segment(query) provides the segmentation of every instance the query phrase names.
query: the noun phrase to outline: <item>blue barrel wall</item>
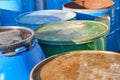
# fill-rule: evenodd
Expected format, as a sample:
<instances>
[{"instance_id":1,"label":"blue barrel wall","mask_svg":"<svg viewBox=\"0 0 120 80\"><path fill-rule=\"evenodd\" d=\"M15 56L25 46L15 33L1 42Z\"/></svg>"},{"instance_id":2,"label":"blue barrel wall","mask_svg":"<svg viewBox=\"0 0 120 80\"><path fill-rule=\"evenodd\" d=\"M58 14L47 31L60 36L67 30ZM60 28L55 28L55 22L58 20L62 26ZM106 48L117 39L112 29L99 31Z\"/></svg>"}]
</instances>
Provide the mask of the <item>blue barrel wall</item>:
<instances>
[{"instance_id":1,"label":"blue barrel wall","mask_svg":"<svg viewBox=\"0 0 120 80\"><path fill-rule=\"evenodd\" d=\"M34 9L34 2L35 4L34 0L21 0L22 5L21 3L22 8L22 12L24 12L33 11Z\"/></svg>"},{"instance_id":2,"label":"blue barrel wall","mask_svg":"<svg viewBox=\"0 0 120 80\"><path fill-rule=\"evenodd\" d=\"M1 11L0 13L0 27L1 25Z\"/></svg>"},{"instance_id":3,"label":"blue barrel wall","mask_svg":"<svg viewBox=\"0 0 120 80\"><path fill-rule=\"evenodd\" d=\"M1 25L16 25L16 23L14 19L21 11L22 10L21 5L21 4L20 0L0 0L0 5L1 19Z\"/></svg>"},{"instance_id":4,"label":"blue barrel wall","mask_svg":"<svg viewBox=\"0 0 120 80\"><path fill-rule=\"evenodd\" d=\"M112 0L116 3L115 4L112 8L112 9L109 13L111 20L110 24L111 22L111 31L113 31L118 28L119 28L120 22L120 0Z\"/></svg>"},{"instance_id":5,"label":"blue barrel wall","mask_svg":"<svg viewBox=\"0 0 120 80\"><path fill-rule=\"evenodd\" d=\"M1 20L1 25L4 26L9 26L18 25L16 22L15 17L16 19L16 16L24 12L31 11L35 10L34 9L34 0L0 0L0 6Z\"/></svg>"},{"instance_id":6,"label":"blue barrel wall","mask_svg":"<svg viewBox=\"0 0 120 80\"><path fill-rule=\"evenodd\" d=\"M110 14L111 21L110 22L110 32L108 36L107 37L107 49L108 51L112 51L116 52L120 51L120 0L112 0L116 3L115 4L109 14Z\"/></svg>"},{"instance_id":7,"label":"blue barrel wall","mask_svg":"<svg viewBox=\"0 0 120 80\"><path fill-rule=\"evenodd\" d=\"M45 9L60 9L61 11L62 7L62 5L65 3L73 1L71 0L45 0Z\"/></svg>"},{"instance_id":8,"label":"blue barrel wall","mask_svg":"<svg viewBox=\"0 0 120 80\"><path fill-rule=\"evenodd\" d=\"M45 9L44 4L45 4L45 0L35 0L35 10L41 10Z\"/></svg>"},{"instance_id":9,"label":"blue barrel wall","mask_svg":"<svg viewBox=\"0 0 120 80\"><path fill-rule=\"evenodd\" d=\"M113 31L107 36L107 51L112 51L116 52L120 51L120 29L117 29Z\"/></svg>"},{"instance_id":10,"label":"blue barrel wall","mask_svg":"<svg viewBox=\"0 0 120 80\"><path fill-rule=\"evenodd\" d=\"M21 4L20 0L0 0L0 9L10 10L15 11L21 11Z\"/></svg>"},{"instance_id":11,"label":"blue barrel wall","mask_svg":"<svg viewBox=\"0 0 120 80\"><path fill-rule=\"evenodd\" d=\"M12 26L17 25L16 20L15 22L15 17L22 12L18 12L9 10L0 9L1 15L1 26L9 26L7 25Z\"/></svg>"}]
</instances>

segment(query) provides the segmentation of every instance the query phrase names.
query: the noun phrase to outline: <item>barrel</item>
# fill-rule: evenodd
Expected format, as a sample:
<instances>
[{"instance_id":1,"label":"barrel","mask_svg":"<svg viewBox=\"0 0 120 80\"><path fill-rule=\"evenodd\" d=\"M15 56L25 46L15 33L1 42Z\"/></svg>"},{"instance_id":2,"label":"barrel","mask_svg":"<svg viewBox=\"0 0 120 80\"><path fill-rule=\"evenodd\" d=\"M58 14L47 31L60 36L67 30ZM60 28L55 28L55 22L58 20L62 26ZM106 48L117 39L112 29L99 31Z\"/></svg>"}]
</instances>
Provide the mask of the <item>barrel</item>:
<instances>
[{"instance_id":1,"label":"barrel","mask_svg":"<svg viewBox=\"0 0 120 80\"><path fill-rule=\"evenodd\" d=\"M113 51L117 52L120 51L120 47L119 49L120 46L119 41L120 43L120 38L119 34L120 30L119 26L120 20L119 21L120 17L119 15L120 11L120 6L119 2L120 4L119 0L113 0L115 3L115 5L107 8L96 10L87 9L81 6L77 5L75 1L67 3L63 5L63 10L67 10L76 12L77 14L77 16L76 16L78 20L94 20L98 21L103 22L109 26L110 27L110 31L107 37L106 41L107 45L107 49L105 50L109 51ZM105 18L108 17L108 19ZM115 41L114 43L112 42Z\"/></svg>"},{"instance_id":2,"label":"barrel","mask_svg":"<svg viewBox=\"0 0 120 80\"><path fill-rule=\"evenodd\" d=\"M21 9L21 1L19 0L0 0L0 9L10 10L15 11L21 11L22 7Z\"/></svg>"},{"instance_id":3,"label":"barrel","mask_svg":"<svg viewBox=\"0 0 120 80\"><path fill-rule=\"evenodd\" d=\"M57 9L61 10L62 9L62 5L68 2L71 2L73 0L45 0L45 5L44 3L45 9Z\"/></svg>"},{"instance_id":4,"label":"barrel","mask_svg":"<svg viewBox=\"0 0 120 80\"><path fill-rule=\"evenodd\" d=\"M117 69L115 65L119 66L120 64L120 54L118 53L106 51L89 50L90 51L86 50L82 51L74 51L63 53L59 55L55 55L50 57L39 63L32 69L30 76L31 80L61 80L61 76L62 78L62 80L70 80L68 79L77 80L75 79L82 80L93 80L97 79L102 80L104 78L106 80L110 80L108 79L114 80L112 79L120 80L118 79L120 78L115 76L119 76L119 70L120 70L117 66ZM106 65L101 65L101 64L105 64ZM113 67L114 65L114 69L113 71ZM111 67L112 65L112 69ZM68 76L69 75L71 76Z\"/></svg>"},{"instance_id":5,"label":"barrel","mask_svg":"<svg viewBox=\"0 0 120 80\"><path fill-rule=\"evenodd\" d=\"M115 30L111 32L110 32L106 39L107 39L107 43L106 41L107 45L107 50L110 51L119 52L120 50L120 28L119 28Z\"/></svg>"},{"instance_id":6,"label":"barrel","mask_svg":"<svg viewBox=\"0 0 120 80\"><path fill-rule=\"evenodd\" d=\"M21 2L22 12L26 12L33 11L35 10L35 6L34 8L35 4L35 0L20 0Z\"/></svg>"},{"instance_id":7,"label":"barrel","mask_svg":"<svg viewBox=\"0 0 120 80\"><path fill-rule=\"evenodd\" d=\"M120 9L120 3L119 5L120 1L118 0L112 0L116 3L115 4L112 8L112 9L109 13L111 20L111 31L113 31L118 28L119 28L120 22L119 24L120 20L120 15L119 17Z\"/></svg>"},{"instance_id":8,"label":"barrel","mask_svg":"<svg viewBox=\"0 0 120 80\"><path fill-rule=\"evenodd\" d=\"M41 10L45 9L45 0L35 0L35 10Z\"/></svg>"},{"instance_id":9,"label":"barrel","mask_svg":"<svg viewBox=\"0 0 120 80\"><path fill-rule=\"evenodd\" d=\"M21 10L22 12L22 8L21 3L22 5L21 0L0 0L0 11L2 15L1 16L1 25L4 26L11 26L9 25L13 26L11 25L17 25L15 19L15 18L19 13L20 15Z\"/></svg>"},{"instance_id":10,"label":"barrel","mask_svg":"<svg viewBox=\"0 0 120 80\"><path fill-rule=\"evenodd\" d=\"M1 12L0 14L0 26L1 24Z\"/></svg>"},{"instance_id":11,"label":"barrel","mask_svg":"<svg viewBox=\"0 0 120 80\"><path fill-rule=\"evenodd\" d=\"M107 25L100 22L83 20L84 21L80 20L73 20L71 21L66 21L53 23L47 24L42 26L36 30L36 37L38 40L39 44L40 44L43 51L47 57L57 54L69 51L76 50L106 50L106 48L105 37L109 30L109 27Z\"/></svg>"},{"instance_id":12,"label":"barrel","mask_svg":"<svg viewBox=\"0 0 120 80\"><path fill-rule=\"evenodd\" d=\"M76 12L77 16L77 19L80 20L95 20L97 18L101 17L108 16L109 12L111 9L111 7L107 8L106 8L95 10L85 8L82 6L78 5L76 1L71 1L73 2L70 2L63 4L63 10Z\"/></svg>"},{"instance_id":13,"label":"barrel","mask_svg":"<svg viewBox=\"0 0 120 80\"><path fill-rule=\"evenodd\" d=\"M120 12L120 6L119 2L120 4L120 0L111 0L115 2L115 4L112 8L112 9L109 13L111 19L110 20L110 24L111 22L110 27L111 28L110 33L107 38L107 46L108 44L107 50L110 51L119 52L120 50L120 43L119 45L120 41L120 14L119 16ZM113 42L114 40L114 44Z\"/></svg>"},{"instance_id":14,"label":"barrel","mask_svg":"<svg viewBox=\"0 0 120 80\"><path fill-rule=\"evenodd\" d=\"M43 52L38 44L36 38L35 40L35 36L34 31L28 28L27 28L20 26L3 26L5 27L0 27L0 38L1 36L0 41L0 80L30 80L29 75L31 70L38 62L42 61L45 57L44 53Z\"/></svg>"},{"instance_id":15,"label":"barrel","mask_svg":"<svg viewBox=\"0 0 120 80\"><path fill-rule=\"evenodd\" d=\"M38 26L49 23L57 22L62 21L75 19L76 15L74 12L59 10L41 10L39 11L27 12L19 15L16 17L16 21L20 24L19 25L28 27L32 29L34 29L38 28Z\"/></svg>"}]
</instances>

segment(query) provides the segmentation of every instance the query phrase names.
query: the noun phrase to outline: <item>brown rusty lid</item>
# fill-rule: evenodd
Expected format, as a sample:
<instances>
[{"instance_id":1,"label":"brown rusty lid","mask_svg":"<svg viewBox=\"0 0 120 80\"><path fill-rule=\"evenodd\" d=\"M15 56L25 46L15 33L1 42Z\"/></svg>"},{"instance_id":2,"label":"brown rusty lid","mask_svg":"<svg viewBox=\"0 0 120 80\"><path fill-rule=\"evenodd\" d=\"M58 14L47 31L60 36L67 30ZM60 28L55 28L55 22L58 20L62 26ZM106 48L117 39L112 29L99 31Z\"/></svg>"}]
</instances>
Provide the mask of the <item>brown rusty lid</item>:
<instances>
[{"instance_id":1,"label":"brown rusty lid","mask_svg":"<svg viewBox=\"0 0 120 80\"><path fill-rule=\"evenodd\" d=\"M89 9L100 9L110 7L114 5L114 2L109 0L76 0L75 2L79 5Z\"/></svg>"},{"instance_id":2,"label":"brown rusty lid","mask_svg":"<svg viewBox=\"0 0 120 80\"><path fill-rule=\"evenodd\" d=\"M30 76L31 80L115 80L120 80L120 54L118 53L111 52L105 51L99 51L93 50L95 51L87 50L89 51L85 50L87 51L79 51L65 52L67 53L52 56L44 60L35 66L32 70Z\"/></svg>"}]
</instances>

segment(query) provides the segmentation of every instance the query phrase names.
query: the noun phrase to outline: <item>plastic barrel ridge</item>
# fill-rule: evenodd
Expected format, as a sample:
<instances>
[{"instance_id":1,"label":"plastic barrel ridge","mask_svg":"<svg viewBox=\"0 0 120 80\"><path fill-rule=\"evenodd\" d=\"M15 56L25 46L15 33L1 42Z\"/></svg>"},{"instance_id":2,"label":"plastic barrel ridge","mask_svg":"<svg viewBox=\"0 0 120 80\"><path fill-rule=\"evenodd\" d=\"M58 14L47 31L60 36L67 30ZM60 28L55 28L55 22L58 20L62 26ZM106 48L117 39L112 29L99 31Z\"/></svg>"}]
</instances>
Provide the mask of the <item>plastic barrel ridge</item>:
<instances>
[{"instance_id":1,"label":"plastic barrel ridge","mask_svg":"<svg viewBox=\"0 0 120 80\"><path fill-rule=\"evenodd\" d=\"M10 10L15 11L21 11L22 10L21 5L21 1L19 0L0 0L0 9Z\"/></svg>"},{"instance_id":2,"label":"plastic barrel ridge","mask_svg":"<svg viewBox=\"0 0 120 80\"><path fill-rule=\"evenodd\" d=\"M109 27L105 24L100 22L94 21L82 20L84 21L80 20L71 20L73 21L68 21L58 22L54 23L46 24L42 26L36 30L36 36L38 40L39 44L40 44L43 51L46 55L48 57L52 55L53 55L69 51L76 50L106 50L106 40L105 36L107 35L109 31Z\"/></svg>"},{"instance_id":3,"label":"plastic barrel ridge","mask_svg":"<svg viewBox=\"0 0 120 80\"><path fill-rule=\"evenodd\" d=\"M111 22L110 27L111 28L109 36L107 36L107 47L108 45L107 49L108 51L112 51L116 52L120 51L120 14L119 16L120 12L120 3L119 5L120 1L120 0L111 0L115 2L115 4L112 8L112 9L109 13L111 19L110 20L110 24ZM113 42L114 40L114 44Z\"/></svg>"},{"instance_id":4,"label":"plastic barrel ridge","mask_svg":"<svg viewBox=\"0 0 120 80\"><path fill-rule=\"evenodd\" d=\"M20 26L19 27L17 26L3 26L5 27L0 27L0 36L3 36L4 34L4 37L0 38L1 39L0 42L0 80L30 80L29 75L31 70L36 64L46 58L45 57L45 56L42 50L41 50L39 45L38 44L38 43L35 38L35 34L33 30L31 29Z\"/></svg>"},{"instance_id":5,"label":"plastic barrel ridge","mask_svg":"<svg viewBox=\"0 0 120 80\"><path fill-rule=\"evenodd\" d=\"M73 0L45 0L45 9L60 9L61 10L62 9L62 5L68 2L71 2Z\"/></svg>"},{"instance_id":6,"label":"plastic barrel ridge","mask_svg":"<svg viewBox=\"0 0 120 80\"><path fill-rule=\"evenodd\" d=\"M35 0L35 10L41 10L45 9L45 0Z\"/></svg>"}]
</instances>

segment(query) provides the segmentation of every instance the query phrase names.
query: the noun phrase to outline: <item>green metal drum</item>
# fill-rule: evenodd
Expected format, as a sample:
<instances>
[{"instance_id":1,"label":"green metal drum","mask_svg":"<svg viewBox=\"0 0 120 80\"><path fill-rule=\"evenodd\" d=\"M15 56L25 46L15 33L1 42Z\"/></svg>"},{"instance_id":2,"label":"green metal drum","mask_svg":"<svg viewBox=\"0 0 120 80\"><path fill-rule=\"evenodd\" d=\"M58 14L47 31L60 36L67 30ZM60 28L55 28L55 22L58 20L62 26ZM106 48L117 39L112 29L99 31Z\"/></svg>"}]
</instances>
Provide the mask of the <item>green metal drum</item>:
<instances>
[{"instance_id":1,"label":"green metal drum","mask_svg":"<svg viewBox=\"0 0 120 80\"><path fill-rule=\"evenodd\" d=\"M54 23L46 24L36 30L36 35L40 45L47 57L52 55L61 53L69 51L80 50L105 50L106 48L106 46L105 37L109 30L108 26L107 25L100 22L93 21L79 20L74 20L72 21L68 21L58 22Z\"/></svg>"}]
</instances>

